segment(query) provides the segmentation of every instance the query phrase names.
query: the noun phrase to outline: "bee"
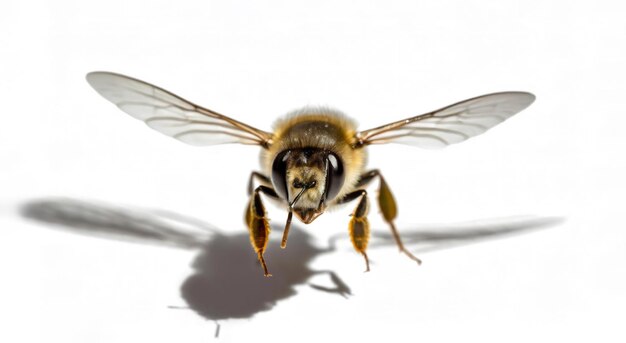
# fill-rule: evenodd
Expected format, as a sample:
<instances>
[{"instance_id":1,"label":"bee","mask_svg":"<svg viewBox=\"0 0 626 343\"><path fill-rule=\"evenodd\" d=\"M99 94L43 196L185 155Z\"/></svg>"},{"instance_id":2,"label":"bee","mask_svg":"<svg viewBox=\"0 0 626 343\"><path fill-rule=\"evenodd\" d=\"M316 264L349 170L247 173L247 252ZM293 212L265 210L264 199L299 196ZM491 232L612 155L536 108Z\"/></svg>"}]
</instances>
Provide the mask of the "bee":
<instances>
[{"instance_id":1,"label":"bee","mask_svg":"<svg viewBox=\"0 0 626 343\"><path fill-rule=\"evenodd\" d=\"M382 173L377 169L366 170L367 147L375 144L399 143L428 148L438 148L461 142L484 132L529 106L536 99L532 93L514 91L494 93L471 98L433 111L366 130L358 130L355 122L339 111L325 108L304 108L288 114L276 122L273 132L263 131L212 110L197 105L161 88L134 78L110 72L93 72L86 75L88 82L98 93L124 111L157 131L191 145L202 146L230 143L253 145L261 147L261 171L252 171L248 183L248 202L244 216L251 242L266 277L270 276L264 255L269 240L270 228L263 197L275 200L288 211L280 248L286 248L293 213L303 224L309 224L330 208L350 202L357 202L347 227L353 247L365 260L366 271L370 270L367 249L370 234L368 193L365 188L376 178L379 182L377 200L383 219L389 226L400 252L419 264L420 260L405 248L394 222L397 216L396 201Z\"/></svg>"}]
</instances>

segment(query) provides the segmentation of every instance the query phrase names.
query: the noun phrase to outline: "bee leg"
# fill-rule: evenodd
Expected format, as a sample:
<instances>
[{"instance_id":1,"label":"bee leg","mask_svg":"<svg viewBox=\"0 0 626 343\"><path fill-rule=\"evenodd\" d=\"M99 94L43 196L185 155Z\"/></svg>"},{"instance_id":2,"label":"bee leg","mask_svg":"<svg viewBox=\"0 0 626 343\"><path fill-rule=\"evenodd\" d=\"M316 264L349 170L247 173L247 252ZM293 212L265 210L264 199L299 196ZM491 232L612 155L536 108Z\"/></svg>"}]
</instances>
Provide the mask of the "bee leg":
<instances>
[{"instance_id":1,"label":"bee leg","mask_svg":"<svg viewBox=\"0 0 626 343\"><path fill-rule=\"evenodd\" d=\"M271 179L268 177L258 172L254 171L250 174L250 175L248 183L247 192L248 195L251 195L254 190L254 178L255 178L260 181L262 182L260 183L271 185Z\"/></svg>"},{"instance_id":2,"label":"bee leg","mask_svg":"<svg viewBox=\"0 0 626 343\"><path fill-rule=\"evenodd\" d=\"M375 169L366 172L360 175L359 180L356 185L355 187L360 188L366 187L373 179L375 177L379 176L380 174L379 170Z\"/></svg>"},{"instance_id":3,"label":"bee leg","mask_svg":"<svg viewBox=\"0 0 626 343\"><path fill-rule=\"evenodd\" d=\"M263 255L268 243L270 228L269 222L266 216L266 211L260 196L261 192L272 197L279 197L274 190L265 186L258 186L254 191L249 203L245 216L245 220L249 230L250 237L250 241L262 266L265 276L267 277L272 276L268 271Z\"/></svg>"},{"instance_id":4,"label":"bee leg","mask_svg":"<svg viewBox=\"0 0 626 343\"><path fill-rule=\"evenodd\" d=\"M378 196L378 201L381 212L384 219L390 226L392 233L400 251L419 264L421 264L421 260L415 256L404 247L400 236L393 222L397 215L397 207L393 196L385 180L379 170L371 170L361 175L361 179L356 186L362 186L370 182L374 177L378 177L380 181Z\"/></svg>"},{"instance_id":5,"label":"bee leg","mask_svg":"<svg viewBox=\"0 0 626 343\"><path fill-rule=\"evenodd\" d=\"M340 200L340 203L348 202L360 198L359 203L351 215L351 219L349 223L349 232L351 241L356 251L363 255L366 263L366 272L370 271L369 260L366 251L369 239L370 229L369 223L367 219L368 207L368 203L367 192L364 190L358 190L348 194L344 198Z\"/></svg>"}]
</instances>

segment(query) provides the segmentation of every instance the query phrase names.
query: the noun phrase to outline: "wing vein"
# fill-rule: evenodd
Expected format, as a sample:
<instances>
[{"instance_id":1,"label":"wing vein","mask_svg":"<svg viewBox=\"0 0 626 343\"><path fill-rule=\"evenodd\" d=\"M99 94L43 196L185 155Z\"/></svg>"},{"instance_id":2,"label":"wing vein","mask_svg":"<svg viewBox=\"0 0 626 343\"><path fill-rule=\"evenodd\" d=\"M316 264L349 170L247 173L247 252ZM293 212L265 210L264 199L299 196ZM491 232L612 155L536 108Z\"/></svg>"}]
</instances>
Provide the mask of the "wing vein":
<instances>
[{"instance_id":1,"label":"wing vein","mask_svg":"<svg viewBox=\"0 0 626 343\"><path fill-rule=\"evenodd\" d=\"M524 92L499 92L485 95L465 100L442 108L437 110L356 133L354 137L355 142L354 146L359 147L371 144L377 144L395 142L424 147L440 147L461 142L481 134L529 106L535 99L534 95ZM434 142L441 144L433 146Z\"/></svg>"},{"instance_id":2,"label":"wing vein","mask_svg":"<svg viewBox=\"0 0 626 343\"><path fill-rule=\"evenodd\" d=\"M196 105L166 90L143 81L119 74L107 72L95 72L87 74L87 80L95 90L122 110L135 118L143 121L151 128L164 134L193 145L208 145L230 143L257 144L267 149L271 143L272 134L258 129L208 109ZM202 126L216 129L202 130Z\"/></svg>"}]
</instances>

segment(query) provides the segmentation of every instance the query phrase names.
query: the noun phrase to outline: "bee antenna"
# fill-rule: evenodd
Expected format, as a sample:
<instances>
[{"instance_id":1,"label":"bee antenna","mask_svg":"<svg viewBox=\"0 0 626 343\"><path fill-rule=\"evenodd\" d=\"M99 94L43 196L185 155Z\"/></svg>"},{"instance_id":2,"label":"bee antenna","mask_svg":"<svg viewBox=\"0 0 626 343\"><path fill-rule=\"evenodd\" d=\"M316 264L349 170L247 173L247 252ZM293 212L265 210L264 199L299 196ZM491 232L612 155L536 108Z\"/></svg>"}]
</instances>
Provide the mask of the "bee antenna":
<instances>
[{"instance_id":1,"label":"bee antenna","mask_svg":"<svg viewBox=\"0 0 626 343\"><path fill-rule=\"evenodd\" d=\"M290 229L293 213L293 207L303 194L309 187L304 186L302 189L296 196L290 204L289 202L289 210L287 219L283 234L282 240L281 243L281 248L285 250L287 242L288 234Z\"/></svg>"}]
</instances>

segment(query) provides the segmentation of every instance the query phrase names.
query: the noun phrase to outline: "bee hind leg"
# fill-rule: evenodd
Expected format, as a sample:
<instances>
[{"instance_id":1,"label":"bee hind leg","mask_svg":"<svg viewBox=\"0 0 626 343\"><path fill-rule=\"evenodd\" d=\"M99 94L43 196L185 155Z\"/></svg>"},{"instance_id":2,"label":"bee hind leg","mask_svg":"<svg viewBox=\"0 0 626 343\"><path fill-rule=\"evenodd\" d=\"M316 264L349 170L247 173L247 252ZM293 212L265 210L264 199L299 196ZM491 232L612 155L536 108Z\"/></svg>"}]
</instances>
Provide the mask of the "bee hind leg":
<instances>
[{"instance_id":1,"label":"bee hind leg","mask_svg":"<svg viewBox=\"0 0 626 343\"><path fill-rule=\"evenodd\" d=\"M379 170L372 170L362 174L360 180L357 184L357 187L362 187L368 184L373 178L378 177L380 182L379 184L378 203L384 220L389 224L396 243L400 251L419 264L421 264L421 260L415 256L405 248L400 236L395 226L394 221L397 215L397 206L394 198L385 180Z\"/></svg>"}]
</instances>

